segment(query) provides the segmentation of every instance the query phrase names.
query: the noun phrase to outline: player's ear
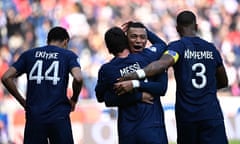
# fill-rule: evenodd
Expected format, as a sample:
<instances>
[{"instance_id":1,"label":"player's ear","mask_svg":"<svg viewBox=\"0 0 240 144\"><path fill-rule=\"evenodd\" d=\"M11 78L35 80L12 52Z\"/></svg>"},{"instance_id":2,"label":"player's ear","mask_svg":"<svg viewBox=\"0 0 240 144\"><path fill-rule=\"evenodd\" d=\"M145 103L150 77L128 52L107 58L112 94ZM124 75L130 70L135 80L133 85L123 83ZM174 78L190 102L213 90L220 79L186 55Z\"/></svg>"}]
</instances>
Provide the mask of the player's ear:
<instances>
[{"instance_id":1,"label":"player's ear","mask_svg":"<svg viewBox=\"0 0 240 144\"><path fill-rule=\"evenodd\" d=\"M195 30L198 31L198 24L195 24Z\"/></svg>"},{"instance_id":2,"label":"player's ear","mask_svg":"<svg viewBox=\"0 0 240 144\"><path fill-rule=\"evenodd\" d=\"M64 48L67 48L68 46L69 39L65 39L63 42Z\"/></svg>"},{"instance_id":3,"label":"player's ear","mask_svg":"<svg viewBox=\"0 0 240 144\"><path fill-rule=\"evenodd\" d=\"M176 31L180 34L181 34L181 27L177 25L176 27Z\"/></svg>"}]
</instances>

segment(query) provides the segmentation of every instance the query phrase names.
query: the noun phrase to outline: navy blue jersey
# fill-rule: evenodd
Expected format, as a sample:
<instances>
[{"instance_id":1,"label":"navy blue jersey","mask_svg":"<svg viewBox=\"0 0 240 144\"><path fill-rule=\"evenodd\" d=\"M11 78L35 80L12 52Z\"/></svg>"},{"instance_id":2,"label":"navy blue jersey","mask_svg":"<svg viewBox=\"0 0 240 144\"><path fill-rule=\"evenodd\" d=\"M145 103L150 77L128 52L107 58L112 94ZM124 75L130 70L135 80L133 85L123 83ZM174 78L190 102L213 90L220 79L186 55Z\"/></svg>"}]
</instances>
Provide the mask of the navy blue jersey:
<instances>
[{"instance_id":1,"label":"navy blue jersey","mask_svg":"<svg viewBox=\"0 0 240 144\"><path fill-rule=\"evenodd\" d=\"M67 97L66 93L68 84L68 80L71 69L75 67L80 67L78 56L71 51L61 48L53 46L46 46L32 49L23 53L18 60L18 61L13 64L13 67L15 67L19 75L26 73L28 82L27 88L26 101L26 119L43 122L51 121L62 118L68 116L71 110L71 106Z\"/></svg>"},{"instance_id":2,"label":"navy blue jersey","mask_svg":"<svg viewBox=\"0 0 240 144\"><path fill-rule=\"evenodd\" d=\"M149 48L146 48L141 52L137 54L131 54L126 58L113 58L110 62L105 64L100 68L98 77L98 81L95 90L98 95L103 95L109 93L103 98L99 98L104 100L106 104L118 106L119 115L118 120L118 126L119 136L126 136L135 132L139 129L148 127L159 126L164 126L163 112L160 100L159 95L155 97L153 105L141 102L141 93L137 89L131 93L118 96L114 95L113 85L119 77L124 75L135 71L144 67L151 62L160 58L160 57L166 49L166 46L156 44ZM162 91L165 92L167 83L167 76L165 73L162 79L163 86ZM145 81L149 81L155 78L148 78L150 79L145 79ZM161 88L158 89L161 91Z\"/></svg>"},{"instance_id":3,"label":"navy blue jersey","mask_svg":"<svg viewBox=\"0 0 240 144\"><path fill-rule=\"evenodd\" d=\"M222 60L219 53L213 44L206 41L198 37L184 37L180 39L182 40L175 41L169 44L168 49L175 51L179 54L179 59L174 66L174 72L177 85L176 92L176 119L179 121L191 121L211 119L223 119L222 112L216 94L217 87L216 80L216 75L215 77L217 67L221 66L223 65Z\"/></svg>"}]
</instances>

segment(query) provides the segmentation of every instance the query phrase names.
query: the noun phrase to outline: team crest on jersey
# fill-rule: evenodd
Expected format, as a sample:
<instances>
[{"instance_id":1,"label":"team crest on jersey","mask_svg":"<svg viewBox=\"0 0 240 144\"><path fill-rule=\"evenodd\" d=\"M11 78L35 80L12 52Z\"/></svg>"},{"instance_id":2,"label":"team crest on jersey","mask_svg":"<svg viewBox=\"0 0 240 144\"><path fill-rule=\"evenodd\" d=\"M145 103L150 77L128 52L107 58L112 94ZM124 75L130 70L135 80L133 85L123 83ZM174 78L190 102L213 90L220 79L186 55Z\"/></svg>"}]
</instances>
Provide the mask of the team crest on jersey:
<instances>
[{"instance_id":1,"label":"team crest on jersey","mask_svg":"<svg viewBox=\"0 0 240 144\"><path fill-rule=\"evenodd\" d=\"M77 61L79 64L80 66L80 58L78 56Z\"/></svg>"},{"instance_id":2,"label":"team crest on jersey","mask_svg":"<svg viewBox=\"0 0 240 144\"><path fill-rule=\"evenodd\" d=\"M157 48L153 46L149 47L149 51L150 50L153 52L157 52Z\"/></svg>"}]
</instances>

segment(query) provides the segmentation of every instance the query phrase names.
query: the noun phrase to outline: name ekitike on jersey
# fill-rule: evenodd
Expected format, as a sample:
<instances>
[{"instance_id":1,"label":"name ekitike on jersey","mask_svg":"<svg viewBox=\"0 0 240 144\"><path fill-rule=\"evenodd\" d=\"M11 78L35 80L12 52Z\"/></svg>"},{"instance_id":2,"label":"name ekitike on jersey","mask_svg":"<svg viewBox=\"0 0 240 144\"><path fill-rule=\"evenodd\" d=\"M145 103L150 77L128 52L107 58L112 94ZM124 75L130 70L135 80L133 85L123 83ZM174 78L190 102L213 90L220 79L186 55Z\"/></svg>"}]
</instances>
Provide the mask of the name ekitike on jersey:
<instances>
[{"instance_id":1,"label":"name ekitike on jersey","mask_svg":"<svg viewBox=\"0 0 240 144\"><path fill-rule=\"evenodd\" d=\"M60 53L55 52L51 52L53 53L49 52L51 53L44 51L36 51L35 56L37 58L50 59L58 59L58 54Z\"/></svg>"},{"instance_id":2,"label":"name ekitike on jersey","mask_svg":"<svg viewBox=\"0 0 240 144\"><path fill-rule=\"evenodd\" d=\"M187 59L214 59L213 56L213 52L211 51L192 51L188 49L184 51L184 58Z\"/></svg>"}]
</instances>

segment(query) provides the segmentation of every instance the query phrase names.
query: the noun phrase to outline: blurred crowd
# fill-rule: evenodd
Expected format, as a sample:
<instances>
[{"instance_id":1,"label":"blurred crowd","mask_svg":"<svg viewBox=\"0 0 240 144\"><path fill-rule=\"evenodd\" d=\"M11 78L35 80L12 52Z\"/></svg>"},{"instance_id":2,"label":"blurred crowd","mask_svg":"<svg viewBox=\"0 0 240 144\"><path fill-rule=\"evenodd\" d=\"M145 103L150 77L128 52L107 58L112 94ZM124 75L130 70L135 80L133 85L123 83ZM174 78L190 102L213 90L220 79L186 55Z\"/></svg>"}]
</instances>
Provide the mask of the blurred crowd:
<instances>
[{"instance_id":1,"label":"blurred crowd","mask_svg":"<svg viewBox=\"0 0 240 144\"><path fill-rule=\"evenodd\" d=\"M195 12L198 17L199 35L205 39L214 43L223 56L229 79L229 86L228 91L233 96L240 96L240 4L240 0L148 0L66 0L0 0L0 78L6 70L18 57L23 51L46 44L47 31L53 26L59 25L67 28L72 38L68 47L78 54L81 60L81 64L84 76L84 87L81 93L81 99L90 99L95 98L94 91L98 70L100 66L111 58L105 48L103 36L106 29L114 25L120 25L130 20L143 22L149 29L153 31L168 43L179 38L175 28L175 17L178 12L184 9L189 9ZM26 88L26 80L20 78L17 82L23 93ZM0 83L0 101L9 95Z\"/></svg>"}]
</instances>

